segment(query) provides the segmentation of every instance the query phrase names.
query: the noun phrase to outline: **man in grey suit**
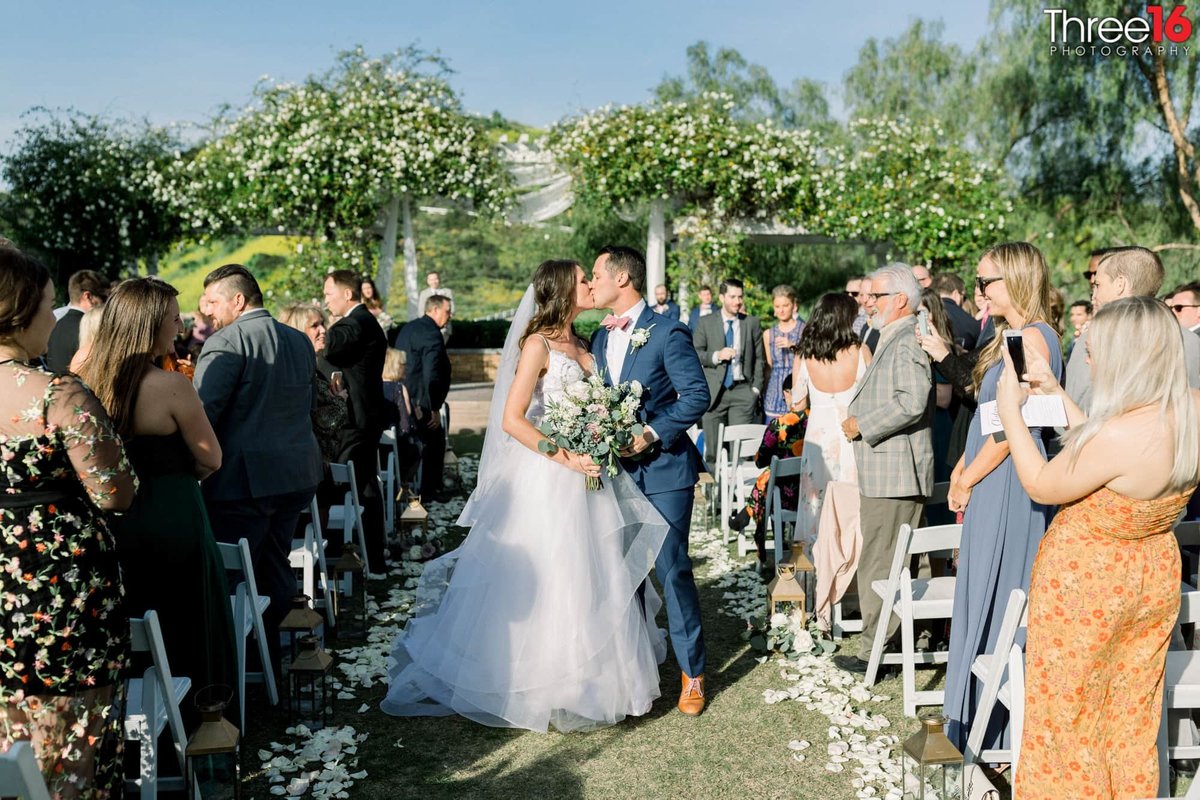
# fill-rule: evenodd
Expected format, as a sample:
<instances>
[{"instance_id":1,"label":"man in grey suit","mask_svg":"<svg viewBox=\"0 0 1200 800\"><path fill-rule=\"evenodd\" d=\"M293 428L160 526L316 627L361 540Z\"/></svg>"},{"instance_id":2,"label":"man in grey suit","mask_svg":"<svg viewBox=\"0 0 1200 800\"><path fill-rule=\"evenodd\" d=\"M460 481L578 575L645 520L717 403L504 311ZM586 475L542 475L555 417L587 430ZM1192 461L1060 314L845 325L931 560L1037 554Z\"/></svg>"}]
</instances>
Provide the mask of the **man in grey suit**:
<instances>
[{"instance_id":1,"label":"man in grey suit","mask_svg":"<svg viewBox=\"0 0 1200 800\"><path fill-rule=\"evenodd\" d=\"M891 264L872 273L868 303L872 325L881 332L876 352L849 406L842 430L853 443L860 490L860 520L863 542L857 573L863 628L857 656L837 655L834 660L840 668L865 673L881 612L881 600L871 589L873 581L888 578L900 524L919 525L925 499L930 495L933 482L932 420L934 408L930 362L915 338L916 313L922 291L911 269L905 264ZM895 617L883 621L891 635L896 630Z\"/></svg>"},{"instance_id":2,"label":"man in grey suit","mask_svg":"<svg viewBox=\"0 0 1200 800\"><path fill-rule=\"evenodd\" d=\"M291 542L301 512L307 507L322 476L321 455L311 427L311 413L314 406L315 350L304 334L276 321L262 307L262 294L254 277L242 265L224 265L206 276L200 310L211 315L218 330L207 339L197 362L194 383L223 451L223 466L205 481L203 488L215 539L232 544L243 538L248 539L258 591L272 600L264 615L269 645L278 662L278 625L287 612L290 598L297 593L297 582L289 564Z\"/></svg>"},{"instance_id":3,"label":"man in grey suit","mask_svg":"<svg viewBox=\"0 0 1200 800\"><path fill-rule=\"evenodd\" d=\"M744 314L744 286L740 280L729 278L720 283L720 311L699 318L693 334L693 343L701 361L710 393L711 404L702 421L705 440L705 458L711 470L715 464L719 425L751 424L761 422L760 401L765 382L765 360L761 325L758 319Z\"/></svg>"}]
</instances>

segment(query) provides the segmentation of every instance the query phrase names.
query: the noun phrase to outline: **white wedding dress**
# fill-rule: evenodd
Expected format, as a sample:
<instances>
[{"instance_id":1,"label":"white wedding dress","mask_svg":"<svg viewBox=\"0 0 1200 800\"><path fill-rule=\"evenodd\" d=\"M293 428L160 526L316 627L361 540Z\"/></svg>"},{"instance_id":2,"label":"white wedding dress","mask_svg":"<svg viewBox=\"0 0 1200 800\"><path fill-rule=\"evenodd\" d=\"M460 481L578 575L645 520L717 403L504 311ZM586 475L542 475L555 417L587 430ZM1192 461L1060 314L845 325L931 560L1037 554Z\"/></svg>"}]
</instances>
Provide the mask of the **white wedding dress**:
<instances>
[{"instance_id":1,"label":"white wedding dress","mask_svg":"<svg viewBox=\"0 0 1200 800\"><path fill-rule=\"evenodd\" d=\"M658 665L666 656L665 640L653 622L661 603L648 581L639 593L669 527L626 475L604 476L602 490L587 491L584 476L518 444L496 428L504 396L494 398L479 482L458 523L472 529L460 548L427 564L419 583L417 609L394 645L389 691L381 709L396 716L459 714L484 724L545 732L550 725L561 731L598 728L647 712L659 694ZM586 376L581 366L563 353L551 351L547 371L537 385L527 417L537 425L545 402ZM495 388L507 394L506 379Z\"/></svg>"}]
</instances>

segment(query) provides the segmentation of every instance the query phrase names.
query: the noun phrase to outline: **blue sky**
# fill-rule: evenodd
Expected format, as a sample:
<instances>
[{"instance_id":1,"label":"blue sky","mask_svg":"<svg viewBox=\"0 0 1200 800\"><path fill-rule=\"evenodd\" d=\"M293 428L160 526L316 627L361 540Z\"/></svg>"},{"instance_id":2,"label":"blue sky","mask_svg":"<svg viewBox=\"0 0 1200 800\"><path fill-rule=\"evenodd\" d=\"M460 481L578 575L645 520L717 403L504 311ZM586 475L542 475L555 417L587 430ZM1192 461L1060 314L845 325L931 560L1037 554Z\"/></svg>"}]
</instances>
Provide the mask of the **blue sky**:
<instances>
[{"instance_id":1,"label":"blue sky","mask_svg":"<svg viewBox=\"0 0 1200 800\"><path fill-rule=\"evenodd\" d=\"M156 123L204 123L222 103L242 104L260 75L296 80L329 67L335 52L361 43L373 55L414 42L443 54L457 73L451 79L468 110L485 114L497 109L507 116L532 125L547 125L568 114L614 102L641 102L664 75L684 72L686 47L698 40L738 49L751 61L765 65L781 84L803 75L836 87L868 37L884 38L899 33L913 17L943 20L946 39L970 46L987 31L987 3L983 0L952 0L830 2L755 0L739 2L615 1L606 3L442 0L243 2L130 2L25 2L10 0L0 5L8 35L0 53L0 152L8 152L22 113L32 106L67 107L118 117L147 118Z\"/></svg>"}]
</instances>

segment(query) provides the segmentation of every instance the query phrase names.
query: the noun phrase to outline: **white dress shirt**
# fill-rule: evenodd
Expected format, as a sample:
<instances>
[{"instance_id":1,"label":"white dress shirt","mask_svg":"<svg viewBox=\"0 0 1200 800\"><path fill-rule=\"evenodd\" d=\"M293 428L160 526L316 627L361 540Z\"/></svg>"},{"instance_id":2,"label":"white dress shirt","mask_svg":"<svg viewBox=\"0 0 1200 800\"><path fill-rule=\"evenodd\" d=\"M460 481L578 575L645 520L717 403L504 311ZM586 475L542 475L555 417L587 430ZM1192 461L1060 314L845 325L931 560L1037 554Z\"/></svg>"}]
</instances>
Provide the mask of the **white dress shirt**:
<instances>
[{"instance_id":1,"label":"white dress shirt","mask_svg":"<svg viewBox=\"0 0 1200 800\"><path fill-rule=\"evenodd\" d=\"M636 328L636 323L647 305L646 300L642 300L622 314L616 316L623 318L628 318L632 321L625 330L615 328L609 331L606 347L606 359L609 377L614 385L620 383L622 371L632 334ZM645 425L646 439L652 443L657 441L659 437L650 426Z\"/></svg>"},{"instance_id":2,"label":"white dress shirt","mask_svg":"<svg viewBox=\"0 0 1200 800\"><path fill-rule=\"evenodd\" d=\"M733 321L733 341L730 346L736 353L729 363L732 371L733 380L738 381L744 380L740 355L741 351L741 320L738 316L728 317L722 307L721 314L721 332L724 337L728 322ZM723 363L719 357L718 352L714 351L712 358L714 366Z\"/></svg>"}]
</instances>

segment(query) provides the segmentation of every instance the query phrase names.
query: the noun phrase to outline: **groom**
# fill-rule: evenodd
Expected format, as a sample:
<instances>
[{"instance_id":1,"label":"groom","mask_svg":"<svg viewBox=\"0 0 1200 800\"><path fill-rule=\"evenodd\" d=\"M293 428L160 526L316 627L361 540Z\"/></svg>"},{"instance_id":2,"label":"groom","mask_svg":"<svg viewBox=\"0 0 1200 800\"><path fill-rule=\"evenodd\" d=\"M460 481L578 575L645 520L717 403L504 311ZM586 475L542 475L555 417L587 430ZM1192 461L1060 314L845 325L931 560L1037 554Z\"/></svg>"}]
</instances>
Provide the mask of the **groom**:
<instances>
[{"instance_id":1,"label":"groom","mask_svg":"<svg viewBox=\"0 0 1200 800\"><path fill-rule=\"evenodd\" d=\"M709 405L710 393L687 326L651 310L643 298L647 270L643 255L631 247L603 247L594 265L591 284L596 307L612 309L592 338L592 353L599 370L609 384L638 380L644 389L639 417L647 431L622 453L622 466L671 527L656 560L655 570L663 587L673 648L683 673L679 710L694 717L703 711L705 656L698 598L688 551L688 539L693 501L701 458L685 432L702 418Z\"/></svg>"}]
</instances>

